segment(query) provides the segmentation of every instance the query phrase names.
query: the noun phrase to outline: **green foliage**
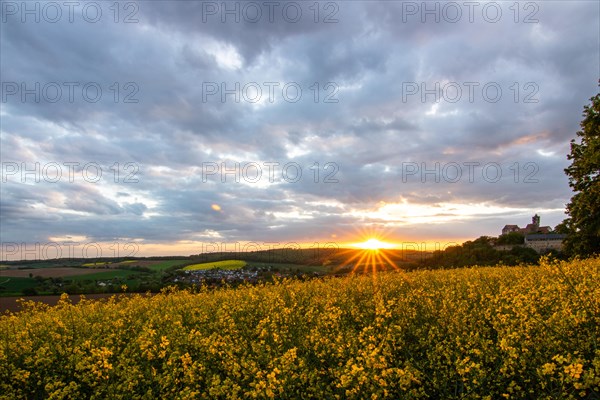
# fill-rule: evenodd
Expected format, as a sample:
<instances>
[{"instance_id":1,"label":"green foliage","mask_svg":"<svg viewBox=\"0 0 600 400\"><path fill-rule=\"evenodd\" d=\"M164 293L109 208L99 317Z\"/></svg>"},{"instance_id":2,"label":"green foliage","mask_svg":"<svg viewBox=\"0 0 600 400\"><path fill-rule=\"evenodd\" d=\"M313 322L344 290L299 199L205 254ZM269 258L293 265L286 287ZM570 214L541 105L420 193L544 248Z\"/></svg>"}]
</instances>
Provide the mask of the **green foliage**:
<instances>
[{"instance_id":1,"label":"green foliage","mask_svg":"<svg viewBox=\"0 0 600 400\"><path fill-rule=\"evenodd\" d=\"M121 269L114 269L101 272L90 274L73 276L68 278L73 281L84 281L103 280L107 280L117 278L128 278L136 274L136 271Z\"/></svg>"},{"instance_id":2,"label":"green foliage","mask_svg":"<svg viewBox=\"0 0 600 400\"><path fill-rule=\"evenodd\" d=\"M319 273L326 273L330 271L330 268L318 265L314 266L307 265L291 264L268 263L258 262L247 262L245 269L254 270L262 270L270 268L274 271L277 269L279 271L291 272L312 273L314 272Z\"/></svg>"},{"instance_id":3,"label":"green foliage","mask_svg":"<svg viewBox=\"0 0 600 400\"><path fill-rule=\"evenodd\" d=\"M506 254L502 254L499 262L501 262L505 265L509 265L532 264L538 262L540 256L535 250L529 247L519 246L515 246Z\"/></svg>"},{"instance_id":4,"label":"green foliage","mask_svg":"<svg viewBox=\"0 0 600 400\"><path fill-rule=\"evenodd\" d=\"M37 289L30 287L27 288L23 289L22 294L25 296L34 296L38 295Z\"/></svg>"},{"instance_id":5,"label":"green foliage","mask_svg":"<svg viewBox=\"0 0 600 400\"><path fill-rule=\"evenodd\" d=\"M17 278L4 278L0 279L0 294L5 295L19 295L23 294L24 290L29 289L36 287L38 283L35 279L22 277Z\"/></svg>"},{"instance_id":6,"label":"green foliage","mask_svg":"<svg viewBox=\"0 0 600 400\"><path fill-rule=\"evenodd\" d=\"M519 245L524 244L524 236L522 233L518 232L512 232L507 234L499 236L497 243L499 245Z\"/></svg>"},{"instance_id":7,"label":"green foliage","mask_svg":"<svg viewBox=\"0 0 600 400\"><path fill-rule=\"evenodd\" d=\"M153 271L163 271L173 269L183 264L188 263L191 261L188 259L181 259L179 260L170 260L164 261L158 264L150 265L148 268Z\"/></svg>"},{"instance_id":8,"label":"green foliage","mask_svg":"<svg viewBox=\"0 0 600 400\"><path fill-rule=\"evenodd\" d=\"M561 228L568 230L568 236L564 244L566 252L573 255L587 256L600 252L600 105L600 93L590 99L592 104L584 106L583 119L580 125L582 129L576 133L581 140L578 144L575 140L571 140L571 151L568 157L572 164L565 171L569 178L569 184L575 193L567 207L567 212L570 217Z\"/></svg>"},{"instance_id":9,"label":"green foliage","mask_svg":"<svg viewBox=\"0 0 600 400\"><path fill-rule=\"evenodd\" d=\"M280 248L276 249L234 253L238 259L242 259L247 262L275 263L280 264L321 265L327 259L332 259L336 264L336 261L343 262L347 257L343 249L333 248L309 248L305 249L289 248ZM232 259L232 252L217 252L201 254L191 257L198 263L207 263Z\"/></svg>"},{"instance_id":10,"label":"green foliage","mask_svg":"<svg viewBox=\"0 0 600 400\"><path fill-rule=\"evenodd\" d=\"M483 236L473 241L468 241L458 246L453 246L441 251L434 252L432 256L421 261L418 266L430 268L452 268L476 265L493 265L497 264L512 265L518 265L524 263L536 263L540 257L533 249L520 246L515 246L511 251L502 251L494 249L493 245L494 240L487 236ZM509 238L503 240L517 241L517 236L510 236Z\"/></svg>"},{"instance_id":11,"label":"green foliage","mask_svg":"<svg viewBox=\"0 0 600 400\"><path fill-rule=\"evenodd\" d=\"M554 233L563 234L567 234L567 235L571 233L571 228L569 225L569 220L565 219L555 227L553 231Z\"/></svg>"}]
</instances>

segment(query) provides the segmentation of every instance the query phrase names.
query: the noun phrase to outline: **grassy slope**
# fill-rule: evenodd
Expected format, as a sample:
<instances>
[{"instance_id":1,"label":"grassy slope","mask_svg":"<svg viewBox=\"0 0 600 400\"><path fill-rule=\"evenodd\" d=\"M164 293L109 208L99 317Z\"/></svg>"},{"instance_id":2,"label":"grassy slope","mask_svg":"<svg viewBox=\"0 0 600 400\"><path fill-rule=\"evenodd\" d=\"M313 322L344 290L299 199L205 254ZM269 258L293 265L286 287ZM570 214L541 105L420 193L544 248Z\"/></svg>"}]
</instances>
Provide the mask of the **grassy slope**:
<instances>
[{"instance_id":1,"label":"grassy slope","mask_svg":"<svg viewBox=\"0 0 600 400\"><path fill-rule=\"evenodd\" d=\"M38 283L34 278L19 277L15 278L15 277L10 278L0 277L0 287L5 288L0 290L0 294L5 295L20 295L24 289L31 288L35 287Z\"/></svg>"},{"instance_id":2,"label":"grassy slope","mask_svg":"<svg viewBox=\"0 0 600 400\"><path fill-rule=\"evenodd\" d=\"M175 266L180 265L187 263L191 262L190 261L189 259L184 259L180 260L170 260L159 263L154 265L148 266L149 269L153 271L163 271Z\"/></svg>"},{"instance_id":3,"label":"grassy slope","mask_svg":"<svg viewBox=\"0 0 600 400\"><path fill-rule=\"evenodd\" d=\"M98 280L109 280L115 278L128 278L133 275L142 273L142 272L127 270L113 269L115 270L108 270L101 272L91 274L75 276L64 278L75 281Z\"/></svg>"}]
</instances>

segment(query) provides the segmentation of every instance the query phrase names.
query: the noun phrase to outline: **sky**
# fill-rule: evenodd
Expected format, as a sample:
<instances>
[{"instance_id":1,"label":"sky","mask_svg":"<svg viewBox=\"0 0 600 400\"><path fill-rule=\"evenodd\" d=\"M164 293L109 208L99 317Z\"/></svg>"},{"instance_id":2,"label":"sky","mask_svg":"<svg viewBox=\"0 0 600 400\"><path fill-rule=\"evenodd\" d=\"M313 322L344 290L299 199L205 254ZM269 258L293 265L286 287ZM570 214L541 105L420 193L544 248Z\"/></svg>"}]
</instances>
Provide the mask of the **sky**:
<instances>
[{"instance_id":1,"label":"sky","mask_svg":"<svg viewBox=\"0 0 600 400\"><path fill-rule=\"evenodd\" d=\"M600 74L600 5L597 1L469 2L351 1L136 1L18 2L1 0L0 70L2 86L0 138L2 170L0 215L1 259L114 256L187 255L210 251L243 251L296 246L335 247L374 238L427 251L485 235L498 236L504 224L526 225L537 212L543 225L555 226L565 218L565 206L572 194L563 170L568 164L569 141L576 135L584 106L597 91Z\"/></svg>"}]
</instances>

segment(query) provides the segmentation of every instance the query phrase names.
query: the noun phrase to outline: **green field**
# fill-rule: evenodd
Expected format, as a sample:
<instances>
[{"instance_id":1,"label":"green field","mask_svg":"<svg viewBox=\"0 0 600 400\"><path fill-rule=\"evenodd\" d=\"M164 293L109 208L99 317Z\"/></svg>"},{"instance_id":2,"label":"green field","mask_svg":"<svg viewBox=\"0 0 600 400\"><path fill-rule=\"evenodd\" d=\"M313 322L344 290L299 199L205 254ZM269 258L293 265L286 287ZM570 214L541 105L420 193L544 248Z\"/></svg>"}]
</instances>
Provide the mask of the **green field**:
<instances>
[{"instance_id":1,"label":"green field","mask_svg":"<svg viewBox=\"0 0 600 400\"><path fill-rule=\"evenodd\" d=\"M149 269L153 271L163 271L169 269L174 266L181 265L190 261L189 259L183 259L181 260L170 260L162 262L158 264L148 266Z\"/></svg>"},{"instance_id":2,"label":"green field","mask_svg":"<svg viewBox=\"0 0 600 400\"><path fill-rule=\"evenodd\" d=\"M216 269L231 270L235 270L243 268L247 264L245 261L235 260L227 260L225 261L221 261L206 263L195 264L184 267L183 270L203 270Z\"/></svg>"},{"instance_id":3,"label":"green field","mask_svg":"<svg viewBox=\"0 0 600 400\"><path fill-rule=\"evenodd\" d=\"M22 291L26 289L35 287L38 283L35 279L22 277L14 277L8 278L0 277L0 294L5 295L21 295Z\"/></svg>"},{"instance_id":4,"label":"green field","mask_svg":"<svg viewBox=\"0 0 600 400\"><path fill-rule=\"evenodd\" d=\"M91 280L89 281L98 280L109 280L115 278L123 278L127 279L134 275L139 274L142 272L127 270L115 269L91 274L74 276L67 279L74 281L84 281Z\"/></svg>"},{"instance_id":5,"label":"green field","mask_svg":"<svg viewBox=\"0 0 600 400\"><path fill-rule=\"evenodd\" d=\"M117 280L119 284L125 284L129 289L136 290L141 286L145 288L153 287L157 291L161 284L160 279L167 270L177 268L191 261L188 259L178 259L174 260L143 260L143 264L140 260L110 261L101 261L85 263L79 261L76 265L90 273L79 275L54 274L47 278L40 280L40 277L31 278L27 277L11 277L3 276L0 270L0 296L10 296L23 295L28 289L35 289L40 294L50 294L65 291L76 290L88 293L94 293L98 291L102 281L106 284L110 284L113 279ZM39 271L50 266L43 263L36 263L31 265L27 264L20 265L21 269L26 269L34 275ZM139 261L143 266L135 266ZM101 268L109 265L110 269ZM82 272L81 268L76 271Z\"/></svg>"}]
</instances>

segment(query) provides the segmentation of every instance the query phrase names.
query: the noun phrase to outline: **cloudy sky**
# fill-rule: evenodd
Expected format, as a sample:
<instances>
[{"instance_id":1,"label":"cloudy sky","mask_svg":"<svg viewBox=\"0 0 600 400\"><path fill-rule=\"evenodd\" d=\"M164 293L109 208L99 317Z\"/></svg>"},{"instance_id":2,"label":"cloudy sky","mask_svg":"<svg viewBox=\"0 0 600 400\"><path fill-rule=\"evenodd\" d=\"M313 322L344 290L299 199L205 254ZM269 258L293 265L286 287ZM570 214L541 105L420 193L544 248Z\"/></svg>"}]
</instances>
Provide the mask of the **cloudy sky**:
<instances>
[{"instance_id":1,"label":"cloudy sky","mask_svg":"<svg viewBox=\"0 0 600 400\"><path fill-rule=\"evenodd\" d=\"M597 92L600 73L600 3L591 1L474 2L330 1L256 1L16 2L3 0L0 43L2 94L0 127L2 170L0 218L3 258L44 258L55 254L79 256L93 244L102 244L103 255L194 254L220 246L228 250L254 243L252 249L311 243L321 246L359 242L371 234L396 243L456 243L483 235L498 235L505 224L525 225L538 212L544 225L556 226L564 217L564 208L571 195L564 172L570 140L576 136L583 106Z\"/></svg>"}]
</instances>

